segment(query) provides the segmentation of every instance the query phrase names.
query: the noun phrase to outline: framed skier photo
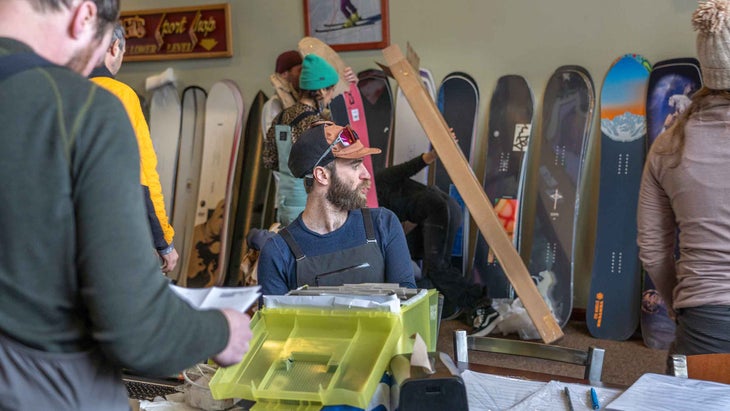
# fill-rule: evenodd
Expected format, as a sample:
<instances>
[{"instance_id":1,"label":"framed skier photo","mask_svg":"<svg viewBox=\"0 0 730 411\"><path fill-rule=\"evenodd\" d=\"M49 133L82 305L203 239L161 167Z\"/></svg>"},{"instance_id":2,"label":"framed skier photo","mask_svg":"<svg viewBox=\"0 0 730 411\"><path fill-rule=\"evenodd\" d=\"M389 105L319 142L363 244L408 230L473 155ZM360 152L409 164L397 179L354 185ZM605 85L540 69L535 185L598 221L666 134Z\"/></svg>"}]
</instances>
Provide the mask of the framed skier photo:
<instances>
[{"instance_id":1,"label":"framed skier photo","mask_svg":"<svg viewBox=\"0 0 730 411\"><path fill-rule=\"evenodd\" d=\"M305 35L318 38L332 47L336 51L379 49L389 46L388 4L388 0L304 0L305 30Z\"/></svg>"}]
</instances>

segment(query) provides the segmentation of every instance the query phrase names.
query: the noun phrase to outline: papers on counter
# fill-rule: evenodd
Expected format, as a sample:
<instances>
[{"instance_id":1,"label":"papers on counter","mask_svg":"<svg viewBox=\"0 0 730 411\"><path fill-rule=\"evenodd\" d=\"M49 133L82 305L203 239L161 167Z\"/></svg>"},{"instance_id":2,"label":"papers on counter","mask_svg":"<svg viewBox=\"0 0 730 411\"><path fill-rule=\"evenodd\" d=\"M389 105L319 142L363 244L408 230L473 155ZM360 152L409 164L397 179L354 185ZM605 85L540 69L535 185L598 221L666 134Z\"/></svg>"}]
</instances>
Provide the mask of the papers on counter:
<instances>
[{"instance_id":1,"label":"papers on counter","mask_svg":"<svg viewBox=\"0 0 730 411\"><path fill-rule=\"evenodd\" d=\"M643 375L621 395L607 406L606 410L619 411L651 411L678 410L725 411L730 410L730 385L712 382L681 378L665 375L647 373Z\"/></svg>"},{"instance_id":2,"label":"papers on counter","mask_svg":"<svg viewBox=\"0 0 730 411\"><path fill-rule=\"evenodd\" d=\"M256 302L260 295L259 290L260 286L248 287L223 287L201 288L185 288L170 284L170 288L193 307L197 309L218 309L229 308L244 312L250 308L252 304Z\"/></svg>"},{"instance_id":3,"label":"papers on counter","mask_svg":"<svg viewBox=\"0 0 730 411\"><path fill-rule=\"evenodd\" d=\"M486 374L466 370L461 374L466 386L469 405L469 409L475 411L490 411L505 410L516 411L539 410L569 410L564 391L565 386L569 387L573 401L574 410L592 410L590 395L591 386L587 385L552 381L548 383ZM623 390L607 388L595 388L602 407L620 395Z\"/></svg>"}]
</instances>

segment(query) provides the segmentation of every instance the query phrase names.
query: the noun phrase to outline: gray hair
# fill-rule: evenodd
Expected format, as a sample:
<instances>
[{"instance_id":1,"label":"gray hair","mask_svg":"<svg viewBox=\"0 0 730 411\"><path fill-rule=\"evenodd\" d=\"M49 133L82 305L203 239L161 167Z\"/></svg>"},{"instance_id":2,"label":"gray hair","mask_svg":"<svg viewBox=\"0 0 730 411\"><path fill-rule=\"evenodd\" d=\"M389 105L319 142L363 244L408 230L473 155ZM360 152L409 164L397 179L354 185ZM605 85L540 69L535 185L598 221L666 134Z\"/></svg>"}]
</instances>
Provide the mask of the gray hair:
<instances>
[{"instance_id":1,"label":"gray hair","mask_svg":"<svg viewBox=\"0 0 730 411\"><path fill-rule=\"evenodd\" d=\"M125 49L124 48L126 42L125 37L125 30L121 23L118 20L114 25L111 41L113 45L114 41L119 40L121 49Z\"/></svg>"}]
</instances>

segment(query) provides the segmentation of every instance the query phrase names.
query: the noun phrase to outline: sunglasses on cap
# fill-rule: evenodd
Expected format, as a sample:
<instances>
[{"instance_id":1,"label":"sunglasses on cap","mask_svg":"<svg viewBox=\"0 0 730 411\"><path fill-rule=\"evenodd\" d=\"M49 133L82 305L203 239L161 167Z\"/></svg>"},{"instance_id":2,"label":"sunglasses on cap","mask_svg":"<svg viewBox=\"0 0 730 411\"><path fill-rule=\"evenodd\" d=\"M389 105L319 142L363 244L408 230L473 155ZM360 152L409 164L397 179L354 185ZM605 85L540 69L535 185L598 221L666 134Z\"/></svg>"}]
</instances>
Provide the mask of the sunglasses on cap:
<instances>
[{"instance_id":1,"label":"sunglasses on cap","mask_svg":"<svg viewBox=\"0 0 730 411\"><path fill-rule=\"evenodd\" d=\"M344 148L348 147L358 141L359 137L355 131L348 125L340 130L337 135L335 139L324 152L317 161L312 168L312 170L318 166L327 155L329 153L339 144ZM325 125L325 133L327 133L327 128Z\"/></svg>"}]
</instances>

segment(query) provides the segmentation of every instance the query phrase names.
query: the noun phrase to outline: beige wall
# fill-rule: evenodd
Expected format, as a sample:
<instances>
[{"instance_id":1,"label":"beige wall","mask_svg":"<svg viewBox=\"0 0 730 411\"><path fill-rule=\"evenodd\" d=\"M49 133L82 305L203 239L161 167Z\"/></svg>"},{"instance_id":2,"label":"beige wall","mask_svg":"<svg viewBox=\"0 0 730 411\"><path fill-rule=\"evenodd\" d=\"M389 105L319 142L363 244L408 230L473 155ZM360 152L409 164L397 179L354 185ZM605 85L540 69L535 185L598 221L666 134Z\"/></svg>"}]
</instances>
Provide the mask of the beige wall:
<instances>
[{"instance_id":1,"label":"beige wall","mask_svg":"<svg viewBox=\"0 0 730 411\"><path fill-rule=\"evenodd\" d=\"M498 77L505 74L522 74L533 88L538 112L543 90L550 75L559 66L569 64L582 65L592 74L598 95L606 71L614 59L625 53L640 53L652 63L668 58L694 56L694 36L690 24L690 14L696 6L696 1L680 0L389 0L391 43L404 47L409 41L420 56L422 66L430 69L438 83L450 71L465 71L475 78L481 90L480 113L487 113L490 96ZM180 81L179 86L199 85L207 89L218 79L228 78L238 82L247 105L260 88L270 94L268 75L272 72L275 58L282 51L294 48L304 33L302 0L230 0L234 54L233 58L124 63L118 78L143 92L145 78L169 67L174 67ZM592 250L592 225L595 209L596 166L588 167L581 213L583 218L575 284L575 307L585 307ZM221 3L225 0L121 0L124 11ZM344 52L340 56L357 71L375 66L374 61L384 61L379 50ZM482 114L479 120L479 138L485 133L486 116ZM483 172L483 163L476 166L477 176ZM592 148L591 159L597 155Z\"/></svg>"}]
</instances>

